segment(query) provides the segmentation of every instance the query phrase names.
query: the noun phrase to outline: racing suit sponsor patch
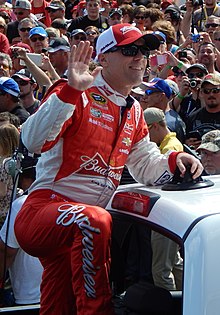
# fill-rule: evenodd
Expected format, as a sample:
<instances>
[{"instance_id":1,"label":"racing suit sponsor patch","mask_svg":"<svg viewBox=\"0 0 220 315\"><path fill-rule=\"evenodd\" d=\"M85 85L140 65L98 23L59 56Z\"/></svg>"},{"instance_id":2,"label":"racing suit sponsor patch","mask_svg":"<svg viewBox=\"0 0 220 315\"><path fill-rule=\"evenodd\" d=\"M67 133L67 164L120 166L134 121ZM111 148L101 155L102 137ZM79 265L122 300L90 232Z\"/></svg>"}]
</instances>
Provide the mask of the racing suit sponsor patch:
<instances>
[{"instance_id":1,"label":"racing suit sponsor patch","mask_svg":"<svg viewBox=\"0 0 220 315\"><path fill-rule=\"evenodd\" d=\"M100 105L105 105L107 103L107 99L105 99L102 95L92 92L94 93L90 93L91 98L97 103Z\"/></svg>"},{"instance_id":2,"label":"racing suit sponsor patch","mask_svg":"<svg viewBox=\"0 0 220 315\"><path fill-rule=\"evenodd\" d=\"M82 212L86 207L82 205L75 205L66 203L58 207L58 212L62 212L57 219L56 222L57 225L62 225L66 227L72 224L77 224L82 234L82 264L84 283L86 294L89 298L96 298L95 282L94 277L96 274L96 270L100 270L100 267L95 267L93 263L94 258L93 253L94 248L93 237L93 233L100 234L100 229L91 226L89 218Z\"/></svg>"},{"instance_id":3,"label":"racing suit sponsor patch","mask_svg":"<svg viewBox=\"0 0 220 315\"><path fill-rule=\"evenodd\" d=\"M167 170L155 181L154 182L155 185L161 185L171 180L172 177Z\"/></svg>"}]
</instances>

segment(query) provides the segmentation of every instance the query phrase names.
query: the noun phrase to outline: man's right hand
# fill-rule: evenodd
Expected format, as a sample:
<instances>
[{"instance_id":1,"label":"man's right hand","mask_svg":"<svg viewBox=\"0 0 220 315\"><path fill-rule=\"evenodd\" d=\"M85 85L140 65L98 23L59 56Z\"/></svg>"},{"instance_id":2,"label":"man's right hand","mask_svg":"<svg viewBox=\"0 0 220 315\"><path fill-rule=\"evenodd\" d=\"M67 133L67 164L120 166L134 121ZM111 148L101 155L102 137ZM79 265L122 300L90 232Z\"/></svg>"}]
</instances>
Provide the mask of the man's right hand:
<instances>
[{"instance_id":1,"label":"man's right hand","mask_svg":"<svg viewBox=\"0 0 220 315\"><path fill-rule=\"evenodd\" d=\"M93 51L93 47L91 46L89 41L84 41L86 42L81 41L77 47L74 44L72 48L69 59L68 69L68 73L67 75L68 79L68 83L69 85L77 90L83 91L87 89L92 83L94 81L95 77L100 71L103 68L98 66L91 74L89 71L89 63L91 60L92 53Z\"/></svg>"}]
</instances>

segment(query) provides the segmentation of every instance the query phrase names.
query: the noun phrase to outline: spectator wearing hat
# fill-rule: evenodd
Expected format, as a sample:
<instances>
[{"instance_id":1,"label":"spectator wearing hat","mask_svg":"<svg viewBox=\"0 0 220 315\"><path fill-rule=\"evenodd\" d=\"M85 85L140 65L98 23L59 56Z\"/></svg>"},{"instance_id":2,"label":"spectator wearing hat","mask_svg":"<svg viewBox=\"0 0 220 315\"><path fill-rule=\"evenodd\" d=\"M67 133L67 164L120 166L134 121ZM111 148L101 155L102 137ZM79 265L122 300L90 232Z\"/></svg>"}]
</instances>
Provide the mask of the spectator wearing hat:
<instances>
[{"instance_id":1,"label":"spectator wearing hat","mask_svg":"<svg viewBox=\"0 0 220 315\"><path fill-rule=\"evenodd\" d=\"M181 29L181 25L182 17L181 11L177 5L173 4L167 7L164 12L164 17L166 21L170 21L174 28L176 33L176 43L178 46L185 42L185 38Z\"/></svg>"},{"instance_id":2,"label":"spectator wearing hat","mask_svg":"<svg viewBox=\"0 0 220 315\"><path fill-rule=\"evenodd\" d=\"M167 125L170 131L175 132L176 132L177 138L183 143L185 139L185 124L180 117L177 112L170 108L170 104L169 103L173 96L172 95L172 90L169 85L165 80L159 78L155 78L145 83L146 85L145 97L147 101L148 105L148 107L156 107L163 110L165 114L166 120Z\"/></svg>"},{"instance_id":3,"label":"spectator wearing hat","mask_svg":"<svg viewBox=\"0 0 220 315\"><path fill-rule=\"evenodd\" d=\"M121 9L119 8L112 8L109 12L108 18L108 22L109 26L110 26L122 23L122 18L123 14Z\"/></svg>"},{"instance_id":4,"label":"spectator wearing hat","mask_svg":"<svg viewBox=\"0 0 220 315\"><path fill-rule=\"evenodd\" d=\"M200 154L201 158L201 162L204 168L204 170L207 175L216 175L220 174L220 130L212 130L203 135L202 138L201 143L197 149L197 150Z\"/></svg>"},{"instance_id":5,"label":"spectator wearing hat","mask_svg":"<svg viewBox=\"0 0 220 315\"><path fill-rule=\"evenodd\" d=\"M187 135L186 144L193 147L197 149L201 143L201 136L202 136L209 131L213 130L218 129L220 130L220 73L208 73L203 79L201 83L201 97L204 102L204 106L196 111L189 115L186 126ZM190 132L193 132L197 130L199 134L197 138L190 135Z\"/></svg>"},{"instance_id":6,"label":"spectator wearing hat","mask_svg":"<svg viewBox=\"0 0 220 315\"><path fill-rule=\"evenodd\" d=\"M104 30L108 28L108 19L100 14L101 3L100 1L102 0L86 0L86 7L87 15L81 16L79 16L75 19L73 19L68 29L70 33L74 30L76 29L80 29L85 30L86 27L91 26L96 26L101 34Z\"/></svg>"},{"instance_id":7,"label":"spectator wearing hat","mask_svg":"<svg viewBox=\"0 0 220 315\"><path fill-rule=\"evenodd\" d=\"M16 20L12 22L8 23L7 30L7 36L10 43L10 44L14 41L12 40L17 40L17 38L21 39L20 38L18 30L18 25L21 20L28 17L29 18L30 18L31 10L31 4L29 0L16 0L16 1L13 7L13 11L16 16Z\"/></svg>"},{"instance_id":8,"label":"spectator wearing hat","mask_svg":"<svg viewBox=\"0 0 220 315\"><path fill-rule=\"evenodd\" d=\"M22 124L30 115L29 114L26 110L20 103L19 97L20 95L20 90L18 85L12 78L4 77L0 77L0 112L8 111L9 112L15 115L20 119L20 123Z\"/></svg>"},{"instance_id":9,"label":"spectator wearing hat","mask_svg":"<svg viewBox=\"0 0 220 315\"><path fill-rule=\"evenodd\" d=\"M35 21L28 17L21 20L18 25L18 31L21 41L22 42L28 45L30 45L29 33L31 29L37 26L37 23L36 25Z\"/></svg>"},{"instance_id":10,"label":"spectator wearing hat","mask_svg":"<svg viewBox=\"0 0 220 315\"><path fill-rule=\"evenodd\" d=\"M0 51L0 77L5 76L10 77L12 69L12 61L9 55L5 53L1 53Z\"/></svg>"},{"instance_id":11,"label":"spectator wearing hat","mask_svg":"<svg viewBox=\"0 0 220 315\"><path fill-rule=\"evenodd\" d=\"M29 32L30 45L34 53L38 53L38 54L42 53L42 51L48 47L48 35L44 28L40 27L33 27Z\"/></svg>"},{"instance_id":12,"label":"spectator wearing hat","mask_svg":"<svg viewBox=\"0 0 220 315\"><path fill-rule=\"evenodd\" d=\"M62 1L56 0L54 0L49 3L49 4L45 9L48 13L52 23L55 19L59 18L65 21L66 21L65 16L65 5Z\"/></svg>"},{"instance_id":13,"label":"spectator wearing hat","mask_svg":"<svg viewBox=\"0 0 220 315\"><path fill-rule=\"evenodd\" d=\"M69 57L70 47L69 43L63 38L59 37L60 38L53 38L50 42L48 48L46 49L49 55L50 61L59 76L62 77L66 71L68 66L68 61ZM62 59L62 63L61 61Z\"/></svg>"},{"instance_id":14,"label":"spectator wearing hat","mask_svg":"<svg viewBox=\"0 0 220 315\"><path fill-rule=\"evenodd\" d=\"M78 46L80 42L80 41L84 41L87 40L87 35L84 30L80 29L76 29L72 31L70 35L70 44L71 46L75 45Z\"/></svg>"},{"instance_id":15,"label":"spectator wearing hat","mask_svg":"<svg viewBox=\"0 0 220 315\"><path fill-rule=\"evenodd\" d=\"M157 232L153 231L151 233L152 261L152 274L155 285L163 288L169 290L182 290L182 283L183 261L180 255L179 250L179 245L173 241L164 236ZM161 109L155 107L151 107L144 110L144 117L149 129L150 140L156 143L159 147L161 153L166 154L170 150L182 152L183 150L183 146L180 141L176 137L175 132L171 132L168 128L166 123L166 119L164 113Z\"/></svg>"},{"instance_id":16,"label":"spectator wearing hat","mask_svg":"<svg viewBox=\"0 0 220 315\"><path fill-rule=\"evenodd\" d=\"M202 79L208 74L208 70L204 65L199 63L195 63L186 69L184 73L176 67L173 68L173 72L179 86L179 93L173 99L171 102L171 107L178 112L180 116L183 120L186 123L190 114L197 110L201 108L202 105L201 100L200 90L201 84Z\"/></svg>"},{"instance_id":17,"label":"spectator wearing hat","mask_svg":"<svg viewBox=\"0 0 220 315\"><path fill-rule=\"evenodd\" d=\"M30 72L26 69L21 69L20 71L16 72L12 75L12 78L16 81L19 86L21 103L24 107L30 114L30 115L34 113L38 108L40 105L40 101L34 97L34 92L37 88L37 84L35 79Z\"/></svg>"}]
</instances>

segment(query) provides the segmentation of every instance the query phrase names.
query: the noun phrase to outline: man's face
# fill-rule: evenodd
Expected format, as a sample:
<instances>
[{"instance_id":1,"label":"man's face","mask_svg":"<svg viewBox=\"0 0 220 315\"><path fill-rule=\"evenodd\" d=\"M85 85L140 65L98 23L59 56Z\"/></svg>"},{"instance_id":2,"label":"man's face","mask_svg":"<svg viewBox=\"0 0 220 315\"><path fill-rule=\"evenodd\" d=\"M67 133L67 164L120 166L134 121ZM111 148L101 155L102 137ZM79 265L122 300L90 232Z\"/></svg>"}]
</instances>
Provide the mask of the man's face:
<instances>
[{"instance_id":1,"label":"man's face","mask_svg":"<svg viewBox=\"0 0 220 315\"><path fill-rule=\"evenodd\" d=\"M47 48L48 46L48 38L46 37L41 36L37 34L32 36L31 35L30 42L31 47L34 51L34 53L42 53L42 49Z\"/></svg>"},{"instance_id":2,"label":"man's face","mask_svg":"<svg viewBox=\"0 0 220 315\"><path fill-rule=\"evenodd\" d=\"M20 25L19 26L18 31L21 38L22 42L26 42L25 43L29 42L29 31L35 26L30 22L24 22Z\"/></svg>"},{"instance_id":3,"label":"man's face","mask_svg":"<svg viewBox=\"0 0 220 315\"><path fill-rule=\"evenodd\" d=\"M147 60L140 50L136 47L137 49L137 54L134 56L129 56L123 55L122 50L118 50L114 52L111 52L104 54L105 60L103 64L103 74L111 86L116 86L117 91L118 91L125 95L130 92L131 88L140 84L143 80L143 76L146 68ZM143 39L139 39L133 43L134 46L143 47L144 41ZM124 46L125 48L130 47L130 45Z\"/></svg>"},{"instance_id":4,"label":"man's face","mask_svg":"<svg viewBox=\"0 0 220 315\"><path fill-rule=\"evenodd\" d=\"M122 23L122 16L120 14L116 13L114 14L112 14L114 15L108 18L108 22L109 26L110 26Z\"/></svg>"},{"instance_id":5,"label":"man's face","mask_svg":"<svg viewBox=\"0 0 220 315\"><path fill-rule=\"evenodd\" d=\"M146 96L145 94L145 99L148 105L148 107L155 107L159 108L163 110L163 105L165 105L166 104L161 104L161 99L162 93L156 89L148 89L148 92L145 92Z\"/></svg>"},{"instance_id":6,"label":"man's face","mask_svg":"<svg viewBox=\"0 0 220 315\"><path fill-rule=\"evenodd\" d=\"M220 51L220 31L215 31L213 35L213 42L218 50Z\"/></svg>"},{"instance_id":7,"label":"man's face","mask_svg":"<svg viewBox=\"0 0 220 315\"><path fill-rule=\"evenodd\" d=\"M18 21L22 21L21 20L30 16L30 10L18 8L15 8L13 11L16 16Z\"/></svg>"},{"instance_id":8,"label":"man's face","mask_svg":"<svg viewBox=\"0 0 220 315\"><path fill-rule=\"evenodd\" d=\"M211 37L213 33L219 26L220 24L220 19L217 17L209 17L206 22L205 27L206 32L208 32Z\"/></svg>"},{"instance_id":9,"label":"man's face","mask_svg":"<svg viewBox=\"0 0 220 315\"><path fill-rule=\"evenodd\" d=\"M67 53L62 50L58 50L58 51L51 53L53 52L49 52L49 57L52 64L55 68L60 65L62 59L64 63L64 58L68 58L68 57Z\"/></svg>"},{"instance_id":10,"label":"man's face","mask_svg":"<svg viewBox=\"0 0 220 315\"><path fill-rule=\"evenodd\" d=\"M220 151L214 152L209 151L205 149L201 149L200 153L201 155L201 162L203 166L206 173L210 175L215 175L220 174Z\"/></svg>"},{"instance_id":11,"label":"man's face","mask_svg":"<svg viewBox=\"0 0 220 315\"><path fill-rule=\"evenodd\" d=\"M85 41L87 39L85 34L81 33L79 33L71 37L71 46L75 45L78 46L80 42L81 41Z\"/></svg>"},{"instance_id":12,"label":"man's face","mask_svg":"<svg viewBox=\"0 0 220 315\"><path fill-rule=\"evenodd\" d=\"M202 85L201 92L202 96L204 100L207 111L214 113L220 111L220 85L217 85L217 86L210 83L205 83Z\"/></svg>"},{"instance_id":13,"label":"man's face","mask_svg":"<svg viewBox=\"0 0 220 315\"><path fill-rule=\"evenodd\" d=\"M100 2L96 0L91 0L86 3L86 9L88 14L88 18L92 20L94 20L98 19L99 15L100 6Z\"/></svg>"},{"instance_id":14,"label":"man's face","mask_svg":"<svg viewBox=\"0 0 220 315\"><path fill-rule=\"evenodd\" d=\"M18 83L20 90L20 97L22 98L26 96L31 94L33 91L31 81L24 80L18 77L14 78L14 80Z\"/></svg>"},{"instance_id":15,"label":"man's face","mask_svg":"<svg viewBox=\"0 0 220 315\"><path fill-rule=\"evenodd\" d=\"M205 45L202 45L200 48L198 55L198 63L201 63L209 68L210 64L212 66L214 63L216 59L216 55L213 46L209 44Z\"/></svg>"},{"instance_id":16,"label":"man's face","mask_svg":"<svg viewBox=\"0 0 220 315\"><path fill-rule=\"evenodd\" d=\"M9 64L7 59L1 58L0 59L0 77L7 76L5 77L10 77L10 69Z\"/></svg>"},{"instance_id":17,"label":"man's face","mask_svg":"<svg viewBox=\"0 0 220 315\"><path fill-rule=\"evenodd\" d=\"M63 9L56 9L48 8L48 10L47 10L50 17L52 21L58 18L64 18L65 12Z\"/></svg>"}]
</instances>

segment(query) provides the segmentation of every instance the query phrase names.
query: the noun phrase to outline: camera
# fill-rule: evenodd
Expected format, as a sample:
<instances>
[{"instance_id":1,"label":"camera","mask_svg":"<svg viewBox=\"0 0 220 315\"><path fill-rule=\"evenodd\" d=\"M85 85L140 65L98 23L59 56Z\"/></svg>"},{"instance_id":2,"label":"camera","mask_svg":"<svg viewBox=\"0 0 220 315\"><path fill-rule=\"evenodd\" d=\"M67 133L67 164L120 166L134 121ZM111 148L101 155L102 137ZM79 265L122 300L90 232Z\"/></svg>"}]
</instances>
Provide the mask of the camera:
<instances>
[{"instance_id":1,"label":"camera","mask_svg":"<svg viewBox=\"0 0 220 315\"><path fill-rule=\"evenodd\" d=\"M192 78L189 82L189 86L192 88L195 88L198 84L197 80L193 79Z\"/></svg>"},{"instance_id":2,"label":"camera","mask_svg":"<svg viewBox=\"0 0 220 315\"><path fill-rule=\"evenodd\" d=\"M191 40L195 43L196 43L200 41L200 34L191 34Z\"/></svg>"},{"instance_id":3,"label":"camera","mask_svg":"<svg viewBox=\"0 0 220 315\"><path fill-rule=\"evenodd\" d=\"M178 55L180 60L182 58L187 58L187 52L185 51L179 51Z\"/></svg>"}]
</instances>

